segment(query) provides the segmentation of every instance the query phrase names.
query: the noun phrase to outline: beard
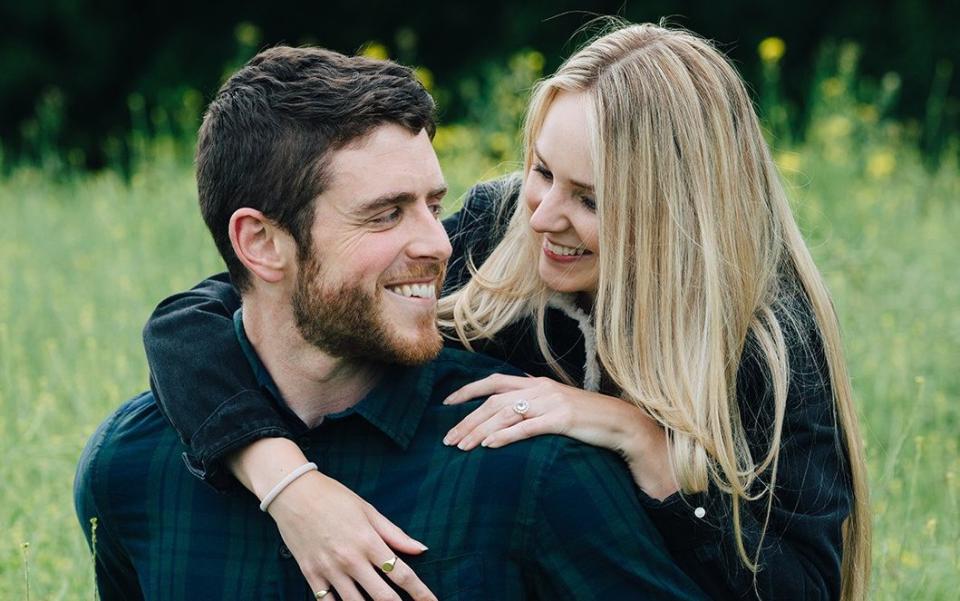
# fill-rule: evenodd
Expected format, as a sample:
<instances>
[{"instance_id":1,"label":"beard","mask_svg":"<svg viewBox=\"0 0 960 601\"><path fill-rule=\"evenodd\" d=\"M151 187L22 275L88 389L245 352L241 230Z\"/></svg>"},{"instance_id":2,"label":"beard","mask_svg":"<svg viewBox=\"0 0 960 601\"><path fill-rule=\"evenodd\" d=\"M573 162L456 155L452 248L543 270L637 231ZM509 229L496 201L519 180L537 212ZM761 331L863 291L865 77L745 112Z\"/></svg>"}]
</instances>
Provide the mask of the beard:
<instances>
[{"instance_id":1,"label":"beard","mask_svg":"<svg viewBox=\"0 0 960 601\"><path fill-rule=\"evenodd\" d=\"M344 284L337 286L324 286L322 270L318 258L309 256L299 263L298 278L292 300L292 306L297 328L304 339L321 350L333 356L356 361L408 365L418 365L434 359L442 348L442 339L437 328L435 312L424 312L417 320L414 336L403 336L396 326L390 325L384 312L383 286L378 285L374 293L363 290L359 285ZM439 282L443 281L444 264L437 263L413 267L408 275L412 278L437 276Z\"/></svg>"}]
</instances>

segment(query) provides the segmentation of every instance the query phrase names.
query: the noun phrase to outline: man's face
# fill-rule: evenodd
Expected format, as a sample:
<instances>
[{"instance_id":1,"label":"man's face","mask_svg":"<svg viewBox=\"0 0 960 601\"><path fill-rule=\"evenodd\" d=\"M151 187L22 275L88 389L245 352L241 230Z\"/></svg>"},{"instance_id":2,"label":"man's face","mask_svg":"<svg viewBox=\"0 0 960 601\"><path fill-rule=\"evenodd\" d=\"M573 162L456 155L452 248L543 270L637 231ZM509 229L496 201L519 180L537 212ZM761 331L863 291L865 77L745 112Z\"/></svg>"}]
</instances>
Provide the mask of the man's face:
<instances>
[{"instance_id":1,"label":"man's face","mask_svg":"<svg viewBox=\"0 0 960 601\"><path fill-rule=\"evenodd\" d=\"M452 251L439 217L446 186L435 154L425 130L416 135L396 125L384 125L332 155L328 171L331 175L327 190L317 199L312 233L313 251L301 260L292 302L298 328L305 339L331 355L343 358L409 364L427 362L439 353L442 342L436 326L436 308L446 262Z\"/></svg>"}]
</instances>

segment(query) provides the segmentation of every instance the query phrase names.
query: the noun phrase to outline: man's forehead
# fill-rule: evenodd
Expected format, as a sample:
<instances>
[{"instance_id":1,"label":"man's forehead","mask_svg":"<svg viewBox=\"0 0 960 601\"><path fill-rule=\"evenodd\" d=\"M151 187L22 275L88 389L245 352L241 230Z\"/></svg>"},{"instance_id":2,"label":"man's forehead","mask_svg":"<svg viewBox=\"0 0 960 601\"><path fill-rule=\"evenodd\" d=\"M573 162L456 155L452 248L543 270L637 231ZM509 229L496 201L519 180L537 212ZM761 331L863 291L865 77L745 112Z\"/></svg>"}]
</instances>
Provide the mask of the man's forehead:
<instances>
[{"instance_id":1,"label":"man's forehead","mask_svg":"<svg viewBox=\"0 0 960 601\"><path fill-rule=\"evenodd\" d=\"M445 186L442 171L431 143L425 131L415 134L397 125L385 125L333 152L330 157L326 171L327 186L323 196L340 200L355 200L373 199L390 193L420 196L428 195Z\"/></svg>"}]
</instances>

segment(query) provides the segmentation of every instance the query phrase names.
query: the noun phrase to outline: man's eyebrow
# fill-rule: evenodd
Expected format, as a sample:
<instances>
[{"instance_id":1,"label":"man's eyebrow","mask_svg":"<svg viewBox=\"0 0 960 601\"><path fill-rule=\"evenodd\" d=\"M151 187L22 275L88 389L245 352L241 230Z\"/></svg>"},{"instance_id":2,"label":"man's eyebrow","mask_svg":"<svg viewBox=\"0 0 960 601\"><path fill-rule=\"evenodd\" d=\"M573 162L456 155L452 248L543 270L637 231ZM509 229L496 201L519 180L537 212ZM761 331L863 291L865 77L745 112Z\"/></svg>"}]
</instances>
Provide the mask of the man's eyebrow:
<instances>
[{"instance_id":1,"label":"man's eyebrow","mask_svg":"<svg viewBox=\"0 0 960 601\"><path fill-rule=\"evenodd\" d=\"M374 213L389 207L397 205L405 205L410 204L416 201L417 195L407 192L398 192L396 193L389 193L368 201L361 203L356 210L357 213ZM443 185L428 192L427 197L430 199L442 198L447 192L447 186Z\"/></svg>"},{"instance_id":2,"label":"man's eyebrow","mask_svg":"<svg viewBox=\"0 0 960 601\"><path fill-rule=\"evenodd\" d=\"M570 182L574 187L582 189L582 190L592 192L594 188L593 189L593 185L589 185L575 180L570 180ZM534 144L534 152L537 158L541 164L548 169L549 169L547 161L543 157L538 148Z\"/></svg>"}]
</instances>

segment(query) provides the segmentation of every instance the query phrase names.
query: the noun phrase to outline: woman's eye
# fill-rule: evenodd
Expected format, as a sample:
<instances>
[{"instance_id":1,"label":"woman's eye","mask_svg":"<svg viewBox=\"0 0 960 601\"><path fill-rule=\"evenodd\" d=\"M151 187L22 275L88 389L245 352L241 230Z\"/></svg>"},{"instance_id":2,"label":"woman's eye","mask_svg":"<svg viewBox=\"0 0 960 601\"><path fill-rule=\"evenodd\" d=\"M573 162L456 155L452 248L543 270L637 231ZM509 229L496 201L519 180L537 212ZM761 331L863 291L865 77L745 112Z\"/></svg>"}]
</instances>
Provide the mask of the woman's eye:
<instances>
[{"instance_id":1,"label":"woman's eye","mask_svg":"<svg viewBox=\"0 0 960 601\"><path fill-rule=\"evenodd\" d=\"M581 202L585 208L592 212L596 212L596 203L594 199L590 197L586 196L581 196L580 198Z\"/></svg>"},{"instance_id":2,"label":"woman's eye","mask_svg":"<svg viewBox=\"0 0 960 601\"><path fill-rule=\"evenodd\" d=\"M539 164L534 164L533 170L543 177L545 180L551 181L553 177L552 173L548 170L544 166Z\"/></svg>"}]
</instances>

